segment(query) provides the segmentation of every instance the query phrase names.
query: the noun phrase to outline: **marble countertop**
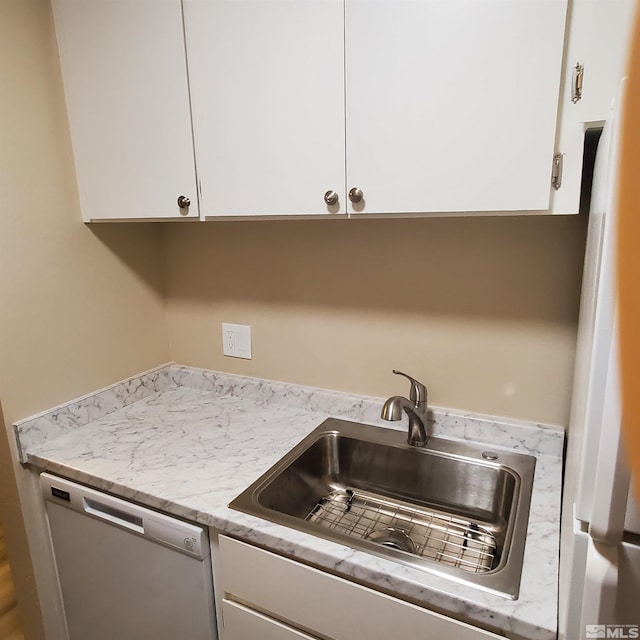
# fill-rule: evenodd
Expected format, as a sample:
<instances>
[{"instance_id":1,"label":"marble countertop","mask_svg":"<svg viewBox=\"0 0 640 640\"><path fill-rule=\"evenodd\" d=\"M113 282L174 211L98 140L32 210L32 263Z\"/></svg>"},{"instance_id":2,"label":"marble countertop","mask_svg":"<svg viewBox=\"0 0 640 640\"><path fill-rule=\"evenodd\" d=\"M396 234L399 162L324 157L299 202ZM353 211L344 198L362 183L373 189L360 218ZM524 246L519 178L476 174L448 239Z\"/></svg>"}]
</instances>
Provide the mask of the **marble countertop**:
<instances>
[{"instance_id":1,"label":"marble countertop","mask_svg":"<svg viewBox=\"0 0 640 640\"><path fill-rule=\"evenodd\" d=\"M227 504L329 416L388 426L378 418L382 400L172 365L168 365L14 424L22 462L208 526L233 536L329 570L337 574L513 638L548 640L557 636L557 589L563 431L559 428L433 409L431 431L440 437L462 438L537 456L537 460L519 599L510 600L404 565L229 509Z\"/></svg>"}]
</instances>

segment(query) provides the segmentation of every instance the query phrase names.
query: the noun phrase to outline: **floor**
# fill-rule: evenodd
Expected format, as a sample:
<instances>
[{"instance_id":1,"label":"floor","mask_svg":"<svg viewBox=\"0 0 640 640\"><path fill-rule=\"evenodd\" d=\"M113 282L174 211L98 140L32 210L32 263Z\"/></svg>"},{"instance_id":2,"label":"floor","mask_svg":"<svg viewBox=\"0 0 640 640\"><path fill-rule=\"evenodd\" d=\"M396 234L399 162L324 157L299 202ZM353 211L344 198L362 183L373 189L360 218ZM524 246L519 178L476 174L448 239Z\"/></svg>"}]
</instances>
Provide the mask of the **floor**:
<instances>
[{"instance_id":1,"label":"floor","mask_svg":"<svg viewBox=\"0 0 640 640\"><path fill-rule=\"evenodd\" d=\"M14 591L3 532L0 523L0 640L24 640L20 625Z\"/></svg>"}]
</instances>

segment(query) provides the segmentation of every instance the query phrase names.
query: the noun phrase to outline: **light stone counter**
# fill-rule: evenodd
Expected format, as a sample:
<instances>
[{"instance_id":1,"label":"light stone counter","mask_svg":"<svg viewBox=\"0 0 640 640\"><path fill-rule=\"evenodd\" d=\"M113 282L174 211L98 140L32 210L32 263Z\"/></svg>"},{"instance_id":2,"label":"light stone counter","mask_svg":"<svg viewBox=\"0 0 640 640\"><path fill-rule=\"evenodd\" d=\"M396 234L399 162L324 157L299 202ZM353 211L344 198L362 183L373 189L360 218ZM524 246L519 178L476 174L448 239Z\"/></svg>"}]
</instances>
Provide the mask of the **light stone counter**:
<instances>
[{"instance_id":1,"label":"light stone counter","mask_svg":"<svg viewBox=\"0 0 640 640\"><path fill-rule=\"evenodd\" d=\"M442 437L463 438L534 455L537 460L519 599L512 601L397 563L226 508L227 504L329 416L395 428L379 418L382 400L172 365L167 365L13 425L23 462L155 508L194 521L403 598L510 637L549 640L557 635L557 590L563 435L562 428L433 410L431 432Z\"/></svg>"}]
</instances>

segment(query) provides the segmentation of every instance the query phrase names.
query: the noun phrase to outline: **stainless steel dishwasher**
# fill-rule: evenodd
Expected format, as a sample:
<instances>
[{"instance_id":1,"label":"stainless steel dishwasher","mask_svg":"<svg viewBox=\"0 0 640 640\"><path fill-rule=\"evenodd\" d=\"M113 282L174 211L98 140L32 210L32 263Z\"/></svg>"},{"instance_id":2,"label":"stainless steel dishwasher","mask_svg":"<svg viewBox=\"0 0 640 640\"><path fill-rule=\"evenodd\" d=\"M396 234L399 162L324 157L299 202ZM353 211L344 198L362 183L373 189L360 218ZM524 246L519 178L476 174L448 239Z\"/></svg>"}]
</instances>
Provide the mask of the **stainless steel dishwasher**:
<instances>
[{"instance_id":1,"label":"stainless steel dishwasher","mask_svg":"<svg viewBox=\"0 0 640 640\"><path fill-rule=\"evenodd\" d=\"M44 472L39 478L44 496L70 640L213 640L217 639L209 541L206 529L122 500Z\"/></svg>"}]
</instances>

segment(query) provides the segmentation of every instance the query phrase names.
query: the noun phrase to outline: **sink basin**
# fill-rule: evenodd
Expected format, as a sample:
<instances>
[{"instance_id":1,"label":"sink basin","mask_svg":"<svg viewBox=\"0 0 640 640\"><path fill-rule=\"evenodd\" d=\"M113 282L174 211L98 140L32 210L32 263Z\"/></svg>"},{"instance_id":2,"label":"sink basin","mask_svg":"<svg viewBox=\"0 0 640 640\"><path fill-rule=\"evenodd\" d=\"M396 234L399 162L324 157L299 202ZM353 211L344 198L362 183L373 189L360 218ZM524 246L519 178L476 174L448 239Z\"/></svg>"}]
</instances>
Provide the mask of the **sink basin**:
<instances>
[{"instance_id":1,"label":"sink basin","mask_svg":"<svg viewBox=\"0 0 640 640\"><path fill-rule=\"evenodd\" d=\"M432 437L424 448L408 446L403 432L329 418L230 504L231 508L431 572L512 599L518 596L535 462L532 456L493 450L489 447Z\"/></svg>"}]
</instances>

